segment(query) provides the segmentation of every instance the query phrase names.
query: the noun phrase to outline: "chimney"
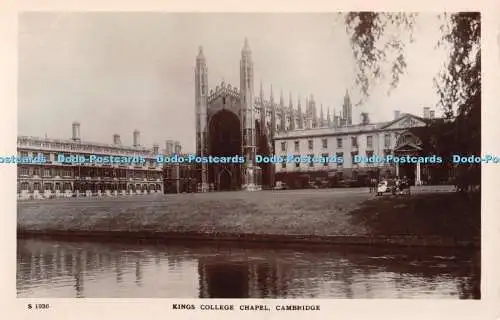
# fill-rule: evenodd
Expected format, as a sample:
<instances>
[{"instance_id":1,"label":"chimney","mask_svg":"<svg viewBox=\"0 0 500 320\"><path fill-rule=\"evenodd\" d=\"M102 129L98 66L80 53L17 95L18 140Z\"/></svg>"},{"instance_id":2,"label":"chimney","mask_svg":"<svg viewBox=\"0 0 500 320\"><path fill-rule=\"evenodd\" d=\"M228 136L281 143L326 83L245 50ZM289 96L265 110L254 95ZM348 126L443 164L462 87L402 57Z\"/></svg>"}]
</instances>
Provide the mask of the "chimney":
<instances>
[{"instance_id":1,"label":"chimney","mask_svg":"<svg viewBox=\"0 0 500 320\"><path fill-rule=\"evenodd\" d=\"M113 137L113 143L116 145L120 145L121 143L120 135L118 134L114 134Z\"/></svg>"},{"instance_id":2,"label":"chimney","mask_svg":"<svg viewBox=\"0 0 500 320\"><path fill-rule=\"evenodd\" d=\"M423 118L428 119L430 116L430 108L428 107L424 107L423 110Z\"/></svg>"},{"instance_id":3,"label":"chimney","mask_svg":"<svg viewBox=\"0 0 500 320\"><path fill-rule=\"evenodd\" d=\"M159 153L159 145L155 143L153 146L153 153L154 155L158 155Z\"/></svg>"},{"instance_id":4,"label":"chimney","mask_svg":"<svg viewBox=\"0 0 500 320\"><path fill-rule=\"evenodd\" d=\"M434 119L435 115L435 111L433 110L432 109L429 113L429 115L430 119Z\"/></svg>"},{"instance_id":5,"label":"chimney","mask_svg":"<svg viewBox=\"0 0 500 320\"><path fill-rule=\"evenodd\" d=\"M399 119L400 117L400 112L399 110L395 110L394 113L394 120Z\"/></svg>"},{"instance_id":6,"label":"chimney","mask_svg":"<svg viewBox=\"0 0 500 320\"><path fill-rule=\"evenodd\" d=\"M78 122L73 122L72 127L72 140L75 141L79 142L80 140L80 123Z\"/></svg>"},{"instance_id":7,"label":"chimney","mask_svg":"<svg viewBox=\"0 0 500 320\"><path fill-rule=\"evenodd\" d=\"M181 145L179 141L176 141L175 143L174 150L176 154L180 154L182 150L182 149Z\"/></svg>"},{"instance_id":8,"label":"chimney","mask_svg":"<svg viewBox=\"0 0 500 320\"><path fill-rule=\"evenodd\" d=\"M361 121L362 125L368 125L370 122L369 118L369 114L365 112L364 112L362 113L361 114Z\"/></svg>"},{"instance_id":9,"label":"chimney","mask_svg":"<svg viewBox=\"0 0 500 320\"><path fill-rule=\"evenodd\" d=\"M140 146L140 132L138 130L134 130L133 135L133 146L136 147Z\"/></svg>"},{"instance_id":10,"label":"chimney","mask_svg":"<svg viewBox=\"0 0 500 320\"><path fill-rule=\"evenodd\" d=\"M168 155L172 155L174 152L174 142L171 140L167 140L165 144L165 153Z\"/></svg>"}]
</instances>

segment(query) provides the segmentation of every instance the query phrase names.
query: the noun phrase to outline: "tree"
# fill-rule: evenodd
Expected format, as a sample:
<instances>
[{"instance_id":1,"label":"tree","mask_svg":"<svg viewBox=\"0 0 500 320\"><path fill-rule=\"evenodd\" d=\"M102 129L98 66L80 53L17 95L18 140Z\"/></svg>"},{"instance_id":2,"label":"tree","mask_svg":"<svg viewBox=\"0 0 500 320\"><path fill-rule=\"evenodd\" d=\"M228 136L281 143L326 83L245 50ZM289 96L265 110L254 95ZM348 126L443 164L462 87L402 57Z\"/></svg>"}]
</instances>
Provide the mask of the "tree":
<instances>
[{"instance_id":1,"label":"tree","mask_svg":"<svg viewBox=\"0 0 500 320\"><path fill-rule=\"evenodd\" d=\"M400 76L406 71L405 49L407 44L413 42L413 32L418 14L412 13L351 12L343 15L357 67L356 82L365 98L369 96L370 91L375 83L390 76L389 89L396 88L399 83ZM449 59L447 67L441 74L436 75L435 86L440 95L439 103L448 117L454 117L453 109L459 109L458 114L467 113L480 95L481 85L481 57L480 42L481 28L479 12L460 12L451 14L443 14L438 16L442 23L439 31L443 35L437 45L449 47ZM389 65L389 75L383 70L385 65Z\"/></svg>"},{"instance_id":2,"label":"tree","mask_svg":"<svg viewBox=\"0 0 500 320\"><path fill-rule=\"evenodd\" d=\"M405 71L406 67L405 54L405 49L406 43L411 43L413 40L412 34L417 14L393 13L361 12L351 12L346 14L342 14L346 27L346 31L350 37L353 54L356 62L357 72L355 81L361 92L363 98L357 103L362 103L370 94L372 87L380 80L384 80L389 76L391 77L389 84L389 91L397 87L400 77ZM383 70L389 64L390 71Z\"/></svg>"},{"instance_id":3,"label":"tree","mask_svg":"<svg viewBox=\"0 0 500 320\"><path fill-rule=\"evenodd\" d=\"M438 15L441 22L440 31L442 36L437 45L449 49L449 58L445 67L435 78L434 85L440 97L436 104L444 110L445 117L453 120L453 126L454 138L451 145L452 150L457 153L480 155L481 137L481 20L480 12L458 12ZM356 82L364 98L368 97L373 86L378 80L386 78L387 74L383 69L384 64L389 66L389 90L397 87L400 77L406 70L405 51L406 44L412 42L415 23L418 15L413 13L353 12L343 14L345 26L351 41L351 45L357 68ZM450 141L438 141L436 145L445 145L450 149Z\"/></svg>"}]
</instances>

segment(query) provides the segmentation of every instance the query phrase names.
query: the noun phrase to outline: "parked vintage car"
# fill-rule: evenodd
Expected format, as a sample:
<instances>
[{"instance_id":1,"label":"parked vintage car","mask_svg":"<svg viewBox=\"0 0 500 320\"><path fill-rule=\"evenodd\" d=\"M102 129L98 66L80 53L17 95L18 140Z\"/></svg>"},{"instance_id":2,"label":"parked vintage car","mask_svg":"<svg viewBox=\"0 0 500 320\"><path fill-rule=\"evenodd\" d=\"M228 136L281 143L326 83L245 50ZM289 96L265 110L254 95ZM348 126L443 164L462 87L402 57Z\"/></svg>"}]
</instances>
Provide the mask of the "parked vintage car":
<instances>
[{"instance_id":1,"label":"parked vintage car","mask_svg":"<svg viewBox=\"0 0 500 320\"><path fill-rule=\"evenodd\" d=\"M277 181L275 187L272 189L277 190L285 190L289 189L288 185L285 183L281 181Z\"/></svg>"},{"instance_id":2,"label":"parked vintage car","mask_svg":"<svg viewBox=\"0 0 500 320\"><path fill-rule=\"evenodd\" d=\"M377 196L380 196L384 194L385 193L390 193L395 194L396 190L396 185L395 180L391 179L385 179L381 181L380 181L377 187Z\"/></svg>"}]
</instances>

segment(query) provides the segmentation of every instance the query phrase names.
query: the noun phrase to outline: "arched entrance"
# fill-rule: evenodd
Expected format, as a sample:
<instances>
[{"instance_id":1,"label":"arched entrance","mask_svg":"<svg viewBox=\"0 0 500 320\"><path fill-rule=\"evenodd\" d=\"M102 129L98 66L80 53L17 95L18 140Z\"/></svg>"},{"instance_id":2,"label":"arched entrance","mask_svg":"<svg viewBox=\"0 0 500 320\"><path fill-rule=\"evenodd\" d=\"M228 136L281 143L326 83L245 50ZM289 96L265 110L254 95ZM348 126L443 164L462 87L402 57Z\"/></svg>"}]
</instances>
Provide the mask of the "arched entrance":
<instances>
[{"instance_id":1,"label":"arched entrance","mask_svg":"<svg viewBox=\"0 0 500 320\"><path fill-rule=\"evenodd\" d=\"M237 115L229 110L223 109L215 114L210 120L209 127L209 155L219 157L226 157L241 156L242 148L241 126L240 121ZM215 182L215 190L233 190L241 187L241 164L228 163L220 164L213 163L208 166L209 172L209 181Z\"/></svg>"},{"instance_id":2,"label":"arched entrance","mask_svg":"<svg viewBox=\"0 0 500 320\"><path fill-rule=\"evenodd\" d=\"M419 138L409 131L405 131L397 138L396 145L394 151L395 155L400 157L403 156L419 156L422 152L422 143ZM396 176L402 178L406 177L411 185L420 185L421 181L421 163L396 163Z\"/></svg>"},{"instance_id":3,"label":"arched entrance","mask_svg":"<svg viewBox=\"0 0 500 320\"><path fill-rule=\"evenodd\" d=\"M400 164L399 167L399 177L401 178L406 177L413 186L415 184L416 174L416 164L411 163L407 163L405 164Z\"/></svg>"},{"instance_id":4,"label":"arched entrance","mask_svg":"<svg viewBox=\"0 0 500 320\"><path fill-rule=\"evenodd\" d=\"M231 190L231 172L227 169L222 169L219 173L219 177L218 181L219 191L227 191Z\"/></svg>"}]
</instances>

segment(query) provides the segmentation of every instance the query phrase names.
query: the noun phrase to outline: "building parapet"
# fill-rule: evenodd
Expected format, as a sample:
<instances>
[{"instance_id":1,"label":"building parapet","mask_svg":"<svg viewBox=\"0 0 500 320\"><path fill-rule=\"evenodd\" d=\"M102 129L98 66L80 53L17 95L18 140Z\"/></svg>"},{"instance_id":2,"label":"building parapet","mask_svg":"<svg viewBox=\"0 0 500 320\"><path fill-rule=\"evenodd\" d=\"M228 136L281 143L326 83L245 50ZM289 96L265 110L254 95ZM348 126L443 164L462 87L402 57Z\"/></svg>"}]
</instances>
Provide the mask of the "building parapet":
<instances>
[{"instance_id":1,"label":"building parapet","mask_svg":"<svg viewBox=\"0 0 500 320\"><path fill-rule=\"evenodd\" d=\"M150 156L157 156L153 153L153 149L149 149L144 147L137 147L100 143L84 141L76 142L72 140L62 139L58 139L42 138L30 136L19 136L17 139L17 149L23 149L38 150L71 152L109 154L120 156L123 155L139 155L147 157Z\"/></svg>"}]
</instances>

